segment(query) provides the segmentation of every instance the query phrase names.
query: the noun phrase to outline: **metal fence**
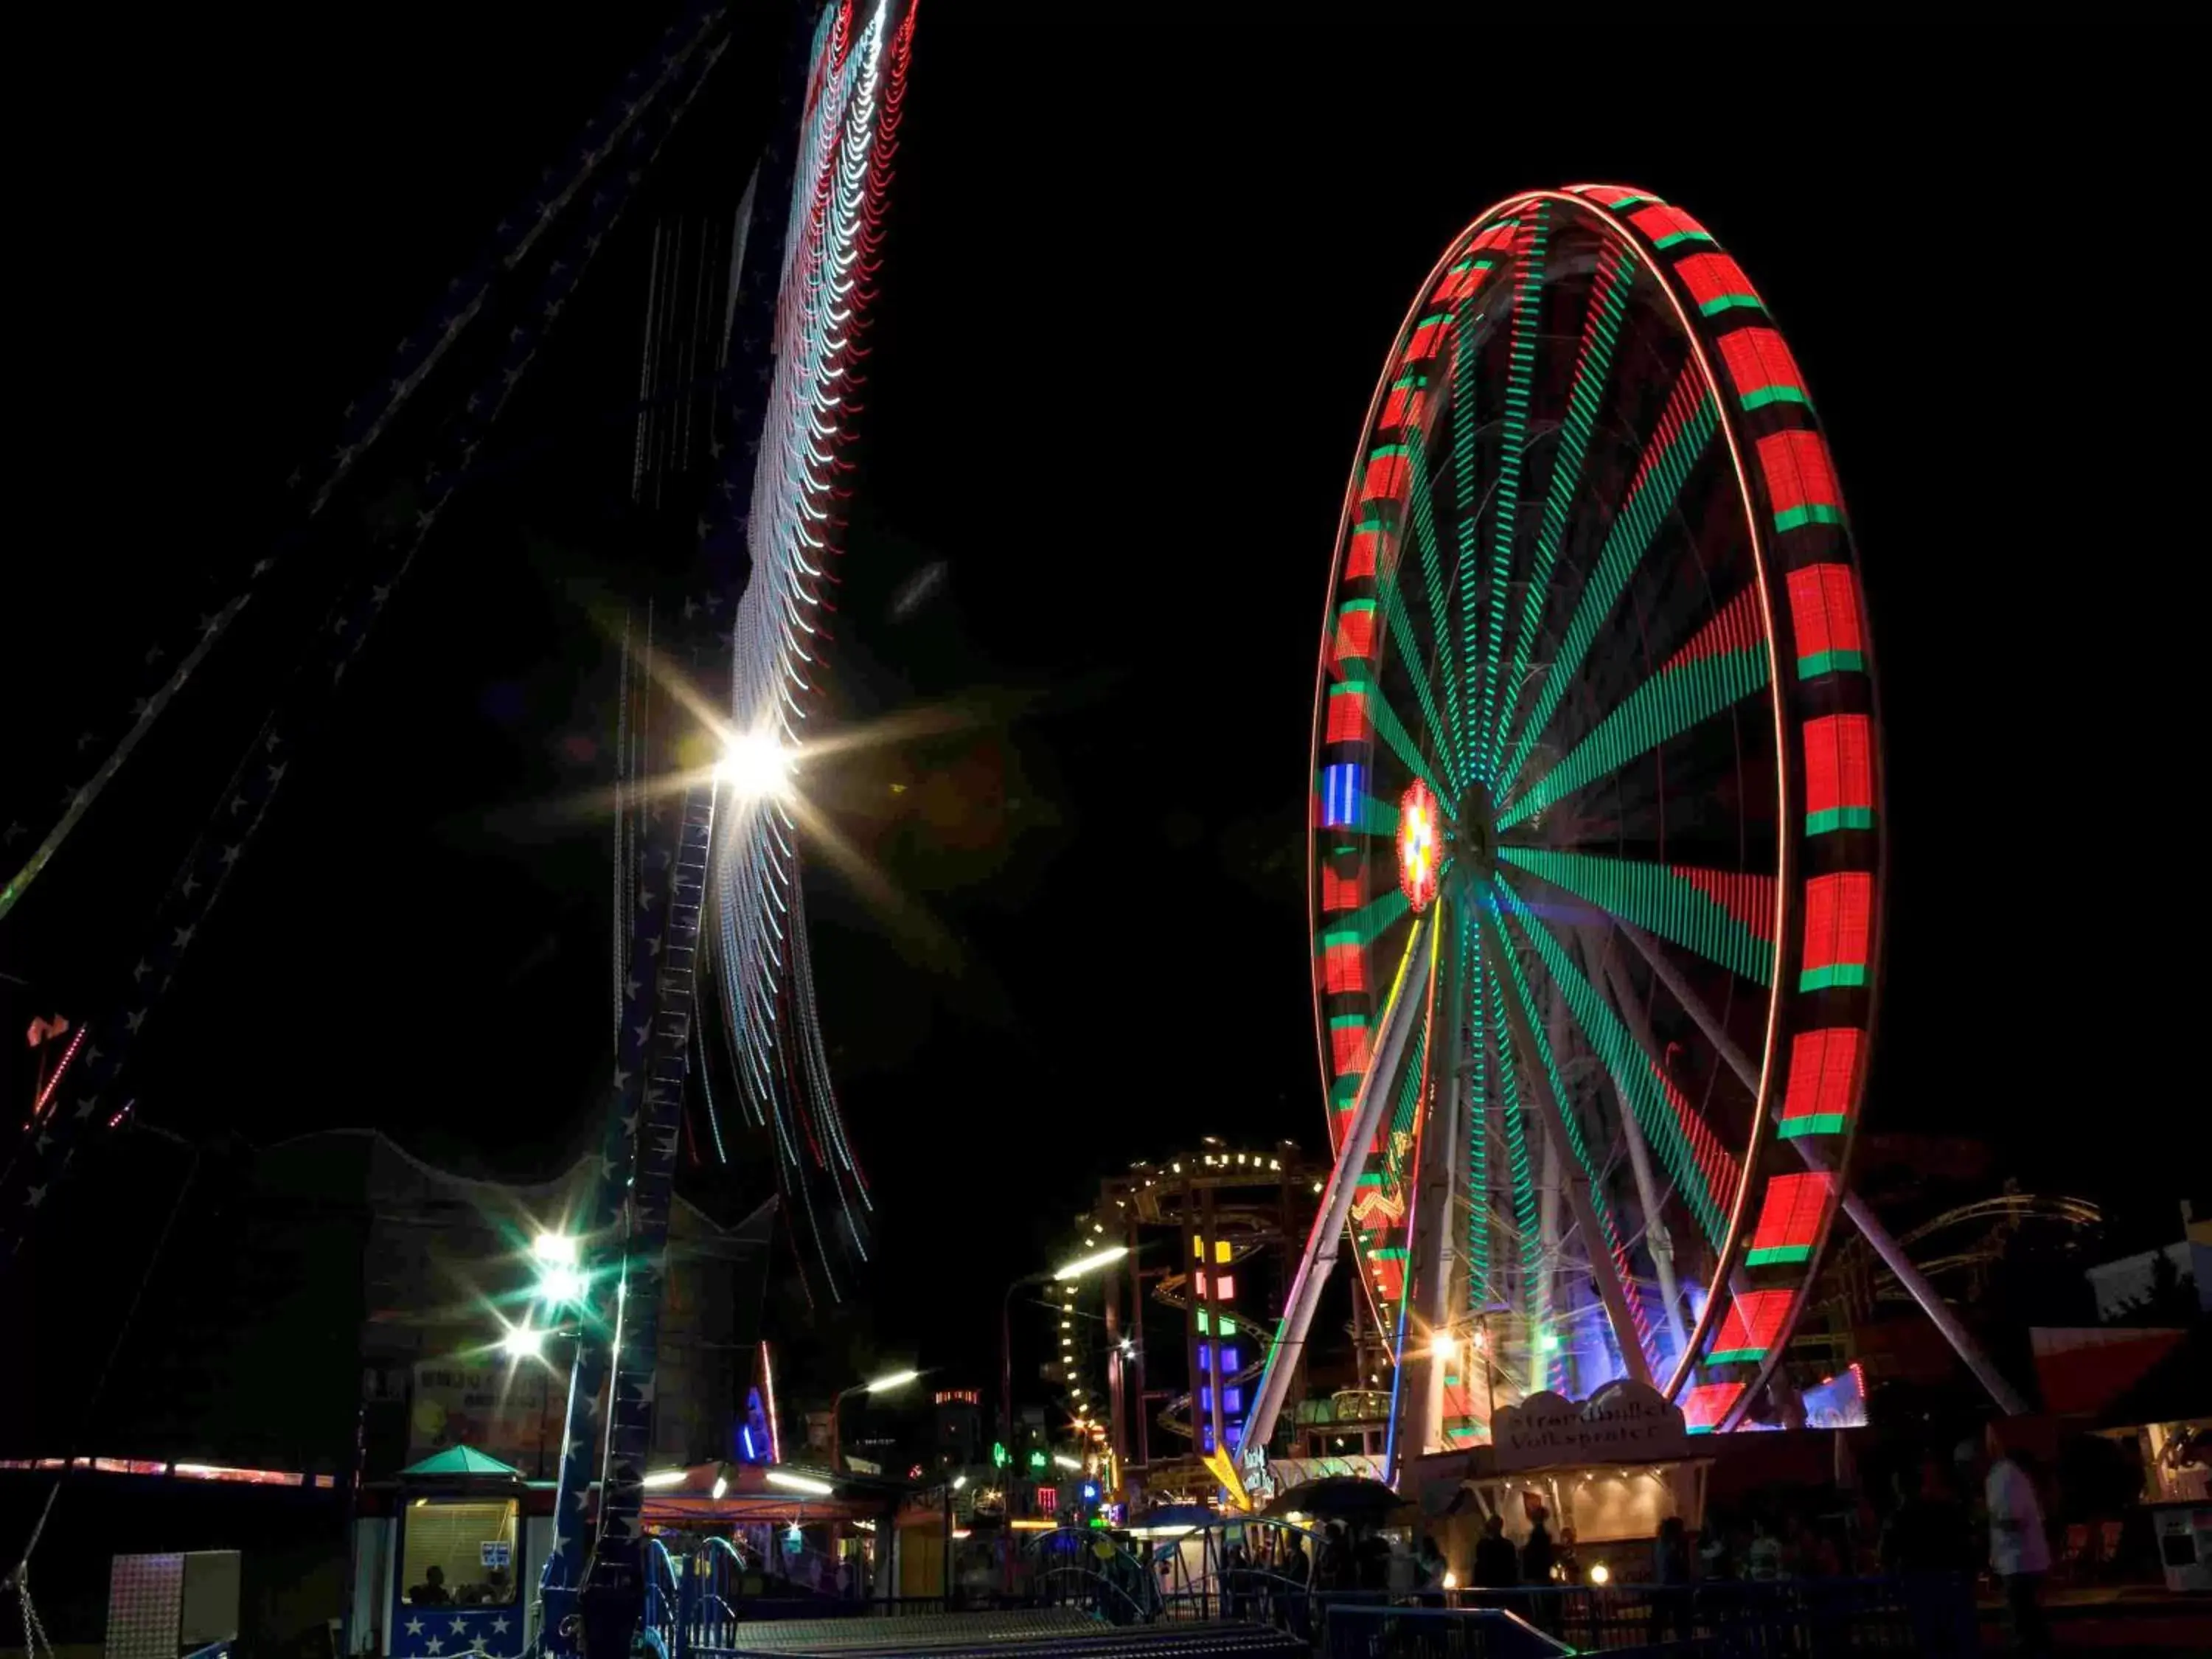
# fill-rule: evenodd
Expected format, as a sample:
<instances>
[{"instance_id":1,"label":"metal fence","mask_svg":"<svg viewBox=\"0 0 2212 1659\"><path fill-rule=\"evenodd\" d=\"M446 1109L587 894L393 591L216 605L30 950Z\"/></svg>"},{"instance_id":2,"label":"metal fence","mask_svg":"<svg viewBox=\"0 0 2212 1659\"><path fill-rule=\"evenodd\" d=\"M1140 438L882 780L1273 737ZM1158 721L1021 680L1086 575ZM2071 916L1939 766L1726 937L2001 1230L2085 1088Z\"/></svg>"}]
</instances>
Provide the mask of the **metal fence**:
<instances>
[{"instance_id":1,"label":"metal fence","mask_svg":"<svg viewBox=\"0 0 2212 1659\"><path fill-rule=\"evenodd\" d=\"M1793 1579L1771 1583L1722 1581L1681 1586L1613 1585L1435 1592L1395 1605L1380 1593L1333 1593L1316 1595L1314 1621L1322 1651L1334 1659L1365 1659L1379 1654L1419 1656L1419 1659L1506 1659L1541 1651L1625 1654L1647 1651L1681 1659L1808 1659L1880 1652L1911 1653L1942 1659L1979 1652L1975 1601L1964 1578ZM1520 1631L1555 1644L1540 1649L1521 1646Z\"/></svg>"},{"instance_id":2,"label":"metal fence","mask_svg":"<svg viewBox=\"0 0 2212 1659\"><path fill-rule=\"evenodd\" d=\"M738 1647L737 1625L777 1619L879 1619L988 1610L1079 1610L1101 1627L1187 1628L1222 1620L1272 1630L1331 1659L1533 1659L1565 1653L1654 1656L1654 1659L1836 1659L1868 1653L1909 1653L1944 1659L1978 1653L1978 1632L1971 1587L1961 1578L1802 1579L1766 1583L1717 1581L1682 1586L1589 1585L1436 1591L1395 1599L1380 1591L1315 1592L1304 1582L1248 1565L1178 1578L1096 1534L1042 1535L1021 1553L1020 1570L993 1593L896 1598L746 1595L743 1560L725 1540L707 1540L681 1565L650 1551L647 1627L659 1651L672 1659L731 1653Z\"/></svg>"}]
</instances>

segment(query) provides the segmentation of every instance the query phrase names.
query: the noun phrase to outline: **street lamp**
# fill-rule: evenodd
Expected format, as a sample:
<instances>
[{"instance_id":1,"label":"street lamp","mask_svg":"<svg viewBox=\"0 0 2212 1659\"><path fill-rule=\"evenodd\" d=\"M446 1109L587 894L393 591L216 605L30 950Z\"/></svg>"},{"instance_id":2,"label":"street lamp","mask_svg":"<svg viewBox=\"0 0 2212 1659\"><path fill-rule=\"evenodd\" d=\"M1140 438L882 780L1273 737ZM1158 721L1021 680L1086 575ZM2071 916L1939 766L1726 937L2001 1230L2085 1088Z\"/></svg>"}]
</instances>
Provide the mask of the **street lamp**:
<instances>
[{"instance_id":1,"label":"street lamp","mask_svg":"<svg viewBox=\"0 0 2212 1659\"><path fill-rule=\"evenodd\" d=\"M1050 1276L1054 1281L1064 1282L1079 1278L1099 1267L1110 1265L1126 1256L1130 1249L1127 1244L1120 1244L1105 1249L1068 1263L1053 1271Z\"/></svg>"},{"instance_id":2,"label":"street lamp","mask_svg":"<svg viewBox=\"0 0 2212 1659\"><path fill-rule=\"evenodd\" d=\"M1129 1254L1129 1246L1121 1243L1077 1259L1059 1267L1018 1278L1007 1286L1002 1299L1001 1340L1001 1432L1011 1441L1012 1437L1012 1424L1011 1346L1011 1303L1016 1290L1048 1282L1068 1282L1120 1261Z\"/></svg>"},{"instance_id":3,"label":"street lamp","mask_svg":"<svg viewBox=\"0 0 2212 1659\"><path fill-rule=\"evenodd\" d=\"M580 1246L574 1236L542 1231L534 1238L531 1253L541 1267L536 1291L538 1299L557 1308L583 1302L587 1284L580 1267Z\"/></svg>"},{"instance_id":4,"label":"street lamp","mask_svg":"<svg viewBox=\"0 0 2212 1659\"><path fill-rule=\"evenodd\" d=\"M830 1458L833 1471L842 1473L841 1442L839 1426L842 1401L855 1394L878 1395L905 1387L918 1380L921 1374L918 1370L905 1369L856 1384L842 1391L833 1398L830 1417Z\"/></svg>"},{"instance_id":5,"label":"street lamp","mask_svg":"<svg viewBox=\"0 0 2212 1659\"><path fill-rule=\"evenodd\" d=\"M834 1493L836 1486L831 1482L780 1468L770 1468L764 1473L763 1478L768 1484L810 1496L828 1497Z\"/></svg>"}]
</instances>

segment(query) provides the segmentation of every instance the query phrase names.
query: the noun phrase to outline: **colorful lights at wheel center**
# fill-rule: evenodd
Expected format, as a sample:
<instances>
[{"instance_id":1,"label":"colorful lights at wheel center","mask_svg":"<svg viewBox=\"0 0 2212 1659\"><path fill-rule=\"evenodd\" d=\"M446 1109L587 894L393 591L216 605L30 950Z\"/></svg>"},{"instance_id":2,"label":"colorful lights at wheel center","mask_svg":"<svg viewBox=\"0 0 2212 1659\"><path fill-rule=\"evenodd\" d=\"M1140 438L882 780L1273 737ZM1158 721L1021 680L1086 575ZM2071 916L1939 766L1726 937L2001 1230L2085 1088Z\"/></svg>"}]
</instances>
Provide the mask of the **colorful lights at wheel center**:
<instances>
[{"instance_id":1,"label":"colorful lights at wheel center","mask_svg":"<svg viewBox=\"0 0 2212 1659\"><path fill-rule=\"evenodd\" d=\"M1443 835L1439 802L1426 781L1416 778L1401 797L1396 842L1401 887L1415 913L1424 911L1436 898L1442 859Z\"/></svg>"}]
</instances>

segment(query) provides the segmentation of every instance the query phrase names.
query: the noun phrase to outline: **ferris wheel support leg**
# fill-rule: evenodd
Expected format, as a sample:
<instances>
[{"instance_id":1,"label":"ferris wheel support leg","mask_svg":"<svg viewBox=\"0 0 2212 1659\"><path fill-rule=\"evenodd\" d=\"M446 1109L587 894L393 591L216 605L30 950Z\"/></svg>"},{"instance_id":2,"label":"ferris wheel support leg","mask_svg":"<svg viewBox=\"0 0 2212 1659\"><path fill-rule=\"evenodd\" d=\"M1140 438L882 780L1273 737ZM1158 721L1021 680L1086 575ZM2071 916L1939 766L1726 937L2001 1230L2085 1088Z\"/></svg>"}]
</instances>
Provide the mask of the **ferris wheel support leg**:
<instances>
[{"instance_id":1,"label":"ferris wheel support leg","mask_svg":"<svg viewBox=\"0 0 2212 1659\"><path fill-rule=\"evenodd\" d=\"M1462 1139L1461 1108L1465 1089L1464 982L1462 974L1458 910L1447 901L1437 908L1438 949L1444 959L1431 986L1443 1023L1431 1014L1428 1062L1434 1085L1421 1135L1411 1276L1407 1289L1418 1314L1417 1352L1395 1357L1407 1382L1399 1394L1405 1418L1392 1442L1400 1462L1441 1449L1443 1388L1449 1361L1434 1354L1436 1336L1450 1332L1450 1287L1455 1268L1453 1194L1457 1189Z\"/></svg>"},{"instance_id":2,"label":"ferris wheel support leg","mask_svg":"<svg viewBox=\"0 0 2212 1659\"><path fill-rule=\"evenodd\" d=\"M1338 1257L1361 1174L1413 1026L1423 1006L1432 960L1426 919L1417 919L1408 939L1407 952L1386 1006L1369 1069L1363 1077L1352 1119L1325 1188L1321 1208L1286 1298L1285 1310L1268 1355L1240 1445L1264 1446L1269 1441L1320 1297Z\"/></svg>"},{"instance_id":3,"label":"ferris wheel support leg","mask_svg":"<svg viewBox=\"0 0 2212 1659\"><path fill-rule=\"evenodd\" d=\"M1566 1196L1585 1243L1589 1266L1628 1374L1633 1380L1649 1385L1652 1380L1625 1285L1608 1249L1592 1202L1589 1175L1571 1150L1563 1117L1564 1103L1556 1099L1535 1058L1541 1053L1519 994L1510 992L1502 999L1515 1045L1529 1061L1518 1067L1523 1085L1540 1102L1539 1117L1565 1179ZM1486 916L1483 923L1488 945L1503 954L1507 946L1495 918Z\"/></svg>"},{"instance_id":4,"label":"ferris wheel support leg","mask_svg":"<svg viewBox=\"0 0 2212 1659\"><path fill-rule=\"evenodd\" d=\"M1615 1006L1629 1025L1632 1036L1644 1054L1656 1055L1661 1052L1642 1006L1636 1001L1632 986L1609 950L1603 953L1605 978L1612 991ZM1803 1401L1786 1372L1778 1364L1770 1373L1767 1387L1788 1427L1802 1427ZM1669 1386L1686 1381L1693 1355L1688 1337L1680 1337L1675 1376ZM1728 1284L1731 1293L1740 1297L1754 1288L1740 1264L1729 1271Z\"/></svg>"},{"instance_id":5,"label":"ferris wheel support leg","mask_svg":"<svg viewBox=\"0 0 2212 1659\"><path fill-rule=\"evenodd\" d=\"M1674 1343L1678 1358L1687 1353L1690 1344L1683 1317L1680 1290L1674 1267L1674 1252L1671 1236L1666 1224L1648 1148L1632 1103L1613 1081L1624 1136L1628 1146L1632 1174L1662 1294L1668 1331ZM1607 951L1601 951L1601 972L1613 992L1615 1006L1632 1019L1633 1032L1647 1053L1651 1051L1649 1031L1642 1029L1644 1017L1629 995L1627 984ZM1589 972L1589 952L1585 951L1585 977L1598 977Z\"/></svg>"},{"instance_id":6,"label":"ferris wheel support leg","mask_svg":"<svg viewBox=\"0 0 2212 1659\"><path fill-rule=\"evenodd\" d=\"M2011 1385L1942 1296L1911 1262L1900 1244L1859 1197L1846 1187L1842 1192L1842 1211L2006 1415L2024 1415L2027 1402ZM1756 1095L1759 1073L1700 997L1640 930L1616 919L1617 925L1742 1083ZM1790 1142L1809 1169L1836 1174L1829 1161L1803 1137Z\"/></svg>"}]
</instances>

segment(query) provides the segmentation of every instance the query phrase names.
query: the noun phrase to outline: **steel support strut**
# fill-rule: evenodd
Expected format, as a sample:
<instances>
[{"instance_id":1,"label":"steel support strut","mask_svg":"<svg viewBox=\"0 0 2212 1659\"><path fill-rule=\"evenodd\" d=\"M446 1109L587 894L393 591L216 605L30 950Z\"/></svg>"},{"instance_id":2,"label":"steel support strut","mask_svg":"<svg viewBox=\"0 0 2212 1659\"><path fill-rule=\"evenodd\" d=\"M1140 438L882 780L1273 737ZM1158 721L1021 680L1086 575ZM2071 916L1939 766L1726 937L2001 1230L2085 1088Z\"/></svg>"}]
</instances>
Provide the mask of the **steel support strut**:
<instances>
[{"instance_id":1,"label":"steel support strut","mask_svg":"<svg viewBox=\"0 0 2212 1659\"><path fill-rule=\"evenodd\" d=\"M1413 1269L1404 1291L1416 1310L1411 1328L1417 1350L1396 1357L1407 1382L1400 1392L1401 1422L1393 1442L1400 1461L1435 1449L1441 1437L1443 1378L1450 1364L1435 1352L1438 1334L1449 1334L1450 1284L1455 1262L1453 1194L1456 1189L1462 1138L1459 1109L1464 1090L1463 1015L1465 990L1459 911L1448 902L1437 905L1436 948L1442 958L1439 973L1431 977L1426 1066L1432 1086L1419 1118L1419 1164L1409 1260Z\"/></svg>"},{"instance_id":2,"label":"steel support strut","mask_svg":"<svg viewBox=\"0 0 2212 1659\"><path fill-rule=\"evenodd\" d=\"M1285 1314L1269 1352L1241 1444L1264 1446L1269 1440L1321 1294L1337 1259L1358 1183L1412 1026L1424 1007L1434 950L1427 919L1417 919L1384 1012L1369 1067L1363 1077L1348 1127L1324 1190L1322 1203L1286 1299Z\"/></svg>"},{"instance_id":3,"label":"steel support strut","mask_svg":"<svg viewBox=\"0 0 2212 1659\"><path fill-rule=\"evenodd\" d=\"M1947 1340L2001 1410L2008 1415L2023 1415L2028 1408L2025 1399L2011 1386L1942 1296L1910 1261L1900 1244L1861 1200L1846 1188L1842 1194L1841 1209ZM1757 1097L1760 1074L1695 990L1641 930L1616 918L1616 925L1745 1086ZM1838 1174L1826 1158L1802 1137L1790 1142L1809 1169L1832 1175Z\"/></svg>"},{"instance_id":4,"label":"steel support strut","mask_svg":"<svg viewBox=\"0 0 2212 1659\"><path fill-rule=\"evenodd\" d=\"M1540 1103L1538 1115L1559 1169L1564 1172L1566 1197L1585 1242L1585 1255L1628 1375L1638 1382L1651 1383L1650 1368L1624 1285L1599 1222L1591 1195L1591 1176L1571 1149L1563 1115L1566 1104L1555 1097L1538 1058L1541 1054L1516 985L1509 984L1503 998L1514 1047L1520 1051L1519 1079ZM1494 917L1483 918L1488 945L1499 951L1502 963L1507 944Z\"/></svg>"},{"instance_id":5,"label":"steel support strut","mask_svg":"<svg viewBox=\"0 0 2212 1659\"><path fill-rule=\"evenodd\" d=\"M545 1645L555 1653L625 1653L642 1612L645 1588L641 1516L645 1465L650 1449L665 1246L695 1009L696 968L715 805L713 785L694 785L674 807L664 799L651 810L647 859L633 918L633 965L613 1087L616 1098L594 1186L586 1259L591 1298L575 1348L556 1504L555 1547L545 1571ZM586 1547L594 1474L599 1493L592 1547Z\"/></svg>"}]
</instances>

